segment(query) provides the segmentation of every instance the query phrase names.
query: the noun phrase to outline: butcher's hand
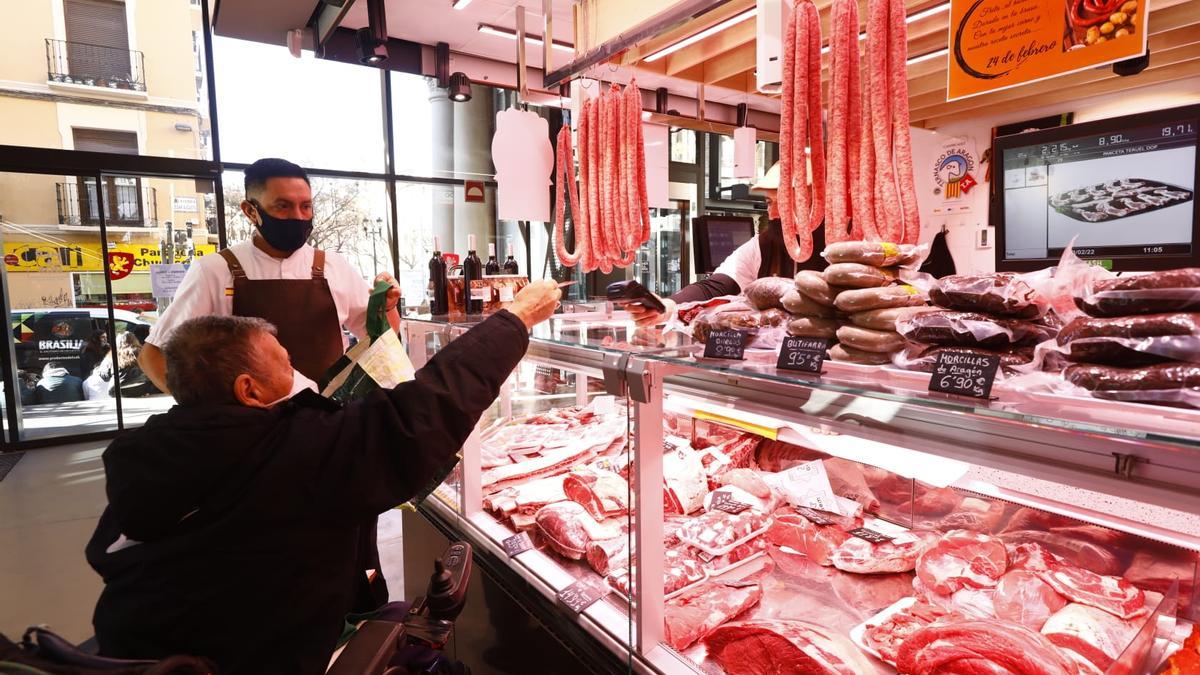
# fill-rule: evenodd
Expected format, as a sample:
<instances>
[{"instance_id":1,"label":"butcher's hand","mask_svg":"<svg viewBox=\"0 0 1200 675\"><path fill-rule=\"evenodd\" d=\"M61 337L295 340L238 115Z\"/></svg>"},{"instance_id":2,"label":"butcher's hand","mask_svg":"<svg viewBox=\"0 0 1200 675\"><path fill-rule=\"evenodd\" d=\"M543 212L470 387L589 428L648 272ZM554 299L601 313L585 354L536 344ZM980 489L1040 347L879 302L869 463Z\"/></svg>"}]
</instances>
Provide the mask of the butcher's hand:
<instances>
[{"instance_id":1,"label":"butcher's hand","mask_svg":"<svg viewBox=\"0 0 1200 675\"><path fill-rule=\"evenodd\" d=\"M400 286L396 279L388 272L380 272L375 278L373 283L386 282L392 287L387 291L386 300L385 311L391 311L396 309L401 297L401 291Z\"/></svg>"},{"instance_id":2,"label":"butcher's hand","mask_svg":"<svg viewBox=\"0 0 1200 675\"><path fill-rule=\"evenodd\" d=\"M635 322L639 326L651 326L663 323L674 314L676 303L672 300L668 298L659 298L666 309L661 313L645 307L640 304L630 304L625 307Z\"/></svg>"},{"instance_id":3,"label":"butcher's hand","mask_svg":"<svg viewBox=\"0 0 1200 675\"><path fill-rule=\"evenodd\" d=\"M556 282L549 280L541 280L529 284L517 293L513 301L507 309L516 316L530 329L551 317L558 306L562 294Z\"/></svg>"}]
</instances>

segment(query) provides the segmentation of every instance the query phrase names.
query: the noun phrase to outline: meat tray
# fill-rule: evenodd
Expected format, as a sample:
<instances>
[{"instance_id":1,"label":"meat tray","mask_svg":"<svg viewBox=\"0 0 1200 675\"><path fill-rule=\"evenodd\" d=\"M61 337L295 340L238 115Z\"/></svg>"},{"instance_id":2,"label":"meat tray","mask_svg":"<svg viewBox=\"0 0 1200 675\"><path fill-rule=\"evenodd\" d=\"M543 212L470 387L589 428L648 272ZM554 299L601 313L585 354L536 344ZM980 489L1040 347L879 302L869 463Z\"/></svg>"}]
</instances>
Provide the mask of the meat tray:
<instances>
[{"instance_id":1,"label":"meat tray","mask_svg":"<svg viewBox=\"0 0 1200 675\"><path fill-rule=\"evenodd\" d=\"M1111 181L1060 193L1049 198L1049 206L1061 214L1081 222L1105 222L1129 216L1142 214L1191 201L1194 195L1191 190L1149 179L1131 178Z\"/></svg>"},{"instance_id":2,"label":"meat tray","mask_svg":"<svg viewBox=\"0 0 1200 675\"><path fill-rule=\"evenodd\" d=\"M765 526L727 545L719 548L713 548L705 544L683 536L678 537L680 541L711 556L719 556L724 555L732 551L736 548L766 533L770 526L770 522Z\"/></svg>"},{"instance_id":3,"label":"meat tray","mask_svg":"<svg viewBox=\"0 0 1200 675\"><path fill-rule=\"evenodd\" d=\"M894 668L895 664L885 660L878 651L866 644L865 635L868 627L881 624L894 615L907 609L917 602L916 596L909 596L900 599L866 620L850 629L850 637L852 642L863 651L881 662L886 663Z\"/></svg>"}]
</instances>

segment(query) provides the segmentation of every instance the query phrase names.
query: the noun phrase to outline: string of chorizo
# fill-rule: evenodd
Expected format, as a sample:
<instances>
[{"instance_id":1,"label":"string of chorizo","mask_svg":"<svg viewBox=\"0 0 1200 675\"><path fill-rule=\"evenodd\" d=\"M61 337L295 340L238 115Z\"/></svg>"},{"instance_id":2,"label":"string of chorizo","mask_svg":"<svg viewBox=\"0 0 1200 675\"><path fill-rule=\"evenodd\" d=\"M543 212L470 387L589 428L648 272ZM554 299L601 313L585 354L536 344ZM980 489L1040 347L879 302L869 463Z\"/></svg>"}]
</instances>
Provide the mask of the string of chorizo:
<instances>
[{"instance_id":1,"label":"string of chorizo","mask_svg":"<svg viewBox=\"0 0 1200 675\"><path fill-rule=\"evenodd\" d=\"M557 142L555 200L556 207L555 218L555 243L557 257L564 266L573 267L583 259L586 248L586 226L583 222L574 173L574 165L570 126L564 124L558 135ZM564 230L565 209L566 201L564 197L564 182L567 186L566 194L570 197L575 234L575 253L567 252Z\"/></svg>"},{"instance_id":2,"label":"string of chorizo","mask_svg":"<svg viewBox=\"0 0 1200 675\"><path fill-rule=\"evenodd\" d=\"M889 59L889 73L891 81L892 105L892 120L895 184L900 201L903 230L898 243L918 244L920 233L920 216L916 192L911 144L907 70L907 27L904 0L889 0L889 38L890 42Z\"/></svg>"}]
</instances>

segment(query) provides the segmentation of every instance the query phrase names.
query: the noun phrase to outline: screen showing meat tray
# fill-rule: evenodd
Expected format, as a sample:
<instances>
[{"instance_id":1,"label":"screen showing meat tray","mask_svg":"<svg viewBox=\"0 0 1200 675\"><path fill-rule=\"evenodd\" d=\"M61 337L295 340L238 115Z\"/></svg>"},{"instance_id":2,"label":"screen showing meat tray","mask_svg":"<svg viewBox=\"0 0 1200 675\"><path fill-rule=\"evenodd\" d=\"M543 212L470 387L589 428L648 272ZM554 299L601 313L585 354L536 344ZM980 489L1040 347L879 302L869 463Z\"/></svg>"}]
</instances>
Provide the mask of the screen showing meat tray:
<instances>
[{"instance_id":1,"label":"screen showing meat tray","mask_svg":"<svg viewBox=\"0 0 1200 675\"><path fill-rule=\"evenodd\" d=\"M1021 145L1012 137L997 145L1002 165L1004 257L1006 261L1056 260L1075 238L1075 252L1085 258L1107 259L1193 256L1198 122L1191 116L1156 123L1142 118L1137 125L1124 126L1116 120L1080 126L1079 131L1108 127L1104 133L1070 133L1072 126L1053 131L1050 142L1044 132L1037 132L1037 144Z\"/></svg>"}]
</instances>

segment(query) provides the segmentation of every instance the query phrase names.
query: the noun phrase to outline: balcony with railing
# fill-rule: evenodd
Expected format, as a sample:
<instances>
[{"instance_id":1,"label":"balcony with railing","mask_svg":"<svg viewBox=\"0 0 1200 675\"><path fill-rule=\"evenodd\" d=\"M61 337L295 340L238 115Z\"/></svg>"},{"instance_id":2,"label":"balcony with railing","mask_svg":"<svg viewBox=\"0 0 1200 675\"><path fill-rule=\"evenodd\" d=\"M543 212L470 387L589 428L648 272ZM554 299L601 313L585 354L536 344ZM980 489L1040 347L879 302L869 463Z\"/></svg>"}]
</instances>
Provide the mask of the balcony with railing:
<instances>
[{"instance_id":1,"label":"balcony with railing","mask_svg":"<svg viewBox=\"0 0 1200 675\"><path fill-rule=\"evenodd\" d=\"M48 80L54 83L94 86L124 91L144 92L146 88L143 53L140 51L46 38L46 48Z\"/></svg>"},{"instance_id":2,"label":"balcony with railing","mask_svg":"<svg viewBox=\"0 0 1200 675\"><path fill-rule=\"evenodd\" d=\"M81 177L74 182L56 183L59 223L65 225L98 227L100 223L100 208L104 208L106 227L158 227L157 215L156 190L151 187L143 187L139 178L109 177L103 180L101 193L95 180Z\"/></svg>"}]
</instances>

